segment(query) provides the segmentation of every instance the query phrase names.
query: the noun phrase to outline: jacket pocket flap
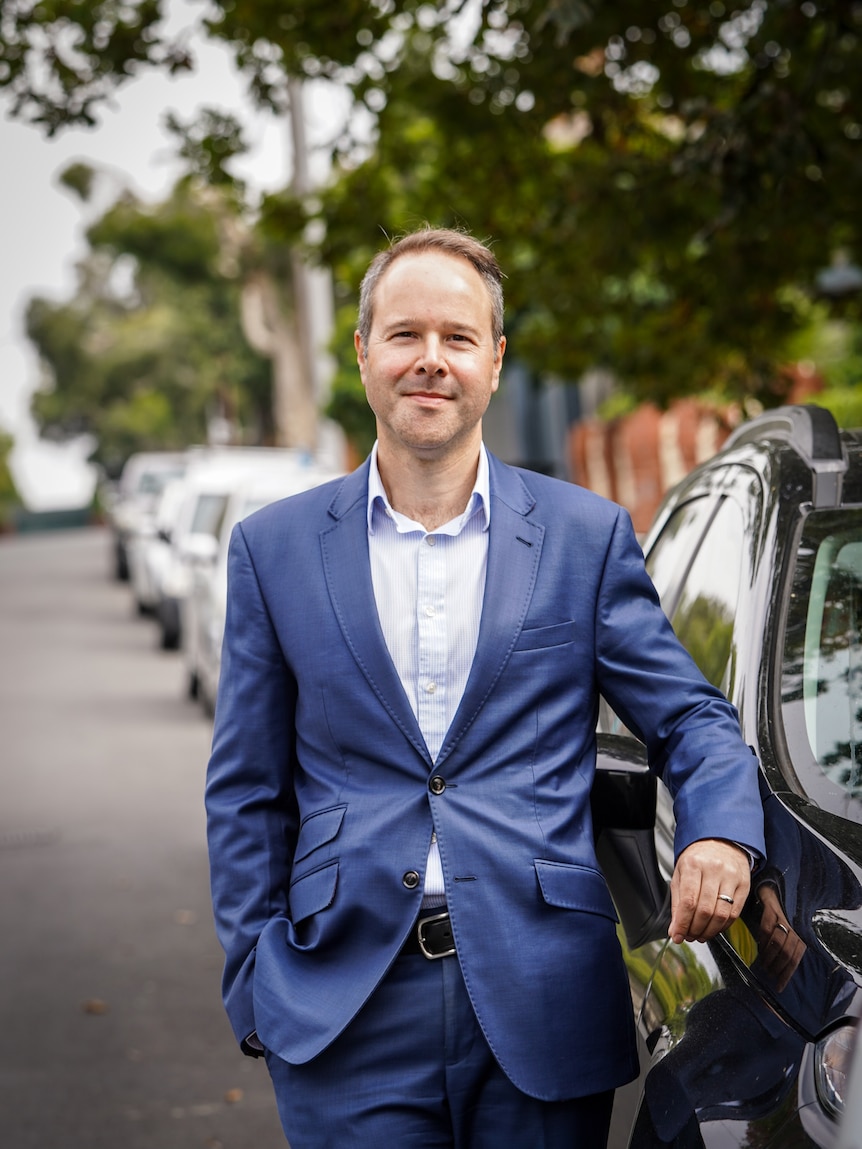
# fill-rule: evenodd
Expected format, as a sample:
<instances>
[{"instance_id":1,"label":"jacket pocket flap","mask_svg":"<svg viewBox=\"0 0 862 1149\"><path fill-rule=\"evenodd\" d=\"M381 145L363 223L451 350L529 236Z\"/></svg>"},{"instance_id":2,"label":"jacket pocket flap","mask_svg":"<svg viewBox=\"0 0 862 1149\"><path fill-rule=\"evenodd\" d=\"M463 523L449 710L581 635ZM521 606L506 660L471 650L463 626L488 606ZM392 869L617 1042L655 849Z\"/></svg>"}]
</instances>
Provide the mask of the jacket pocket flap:
<instances>
[{"instance_id":1,"label":"jacket pocket flap","mask_svg":"<svg viewBox=\"0 0 862 1149\"><path fill-rule=\"evenodd\" d=\"M338 876L338 858L321 867L303 875L292 883L289 893L289 900L291 919L294 925L306 918L330 906L334 899Z\"/></svg>"},{"instance_id":2,"label":"jacket pocket flap","mask_svg":"<svg viewBox=\"0 0 862 1149\"><path fill-rule=\"evenodd\" d=\"M603 915L614 921L618 920L617 915L603 876L597 870L577 865L536 859L534 864L544 900L550 905Z\"/></svg>"},{"instance_id":3,"label":"jacket pocket flap","mask_svg":"<svg viewBox=\"0 0 862 1149\"><path fill-rule=\"evenodd\" d=\"M515 643L514 652L535 649L541 649L564 645L573 641L575 637L575 625L573 621L569 621L561 623L537 628L523 629Z\"/></svg>"},{"instance_id":4,"label":"jacket pocket flap","mask_svg":"<svg viewBox=\"0 0 862 1149\"><path fill-rule=\"evenodd\" d=\"M339 832L343 821L346 805L340 805L308 815L303 821L300 827L294 862L300 861L321 846L333 840Z\"/></svg>"}]
</instances>

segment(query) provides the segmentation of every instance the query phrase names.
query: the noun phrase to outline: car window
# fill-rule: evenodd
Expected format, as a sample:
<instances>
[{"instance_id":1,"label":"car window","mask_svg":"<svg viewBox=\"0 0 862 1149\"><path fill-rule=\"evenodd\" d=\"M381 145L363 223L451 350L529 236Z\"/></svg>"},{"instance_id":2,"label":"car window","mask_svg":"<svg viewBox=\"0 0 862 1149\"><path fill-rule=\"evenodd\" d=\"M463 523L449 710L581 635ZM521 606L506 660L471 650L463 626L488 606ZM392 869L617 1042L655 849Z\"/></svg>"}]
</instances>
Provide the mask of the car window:
<instances>
[{"instance_id":1,"label":"car window","mask_svg":"<svg viewBox=\"0 0 862 1149\"><path fill-rule=\"evenodd\" d=\"M674 510L649 550L645 564L656 588L665 613L670 616L679 594L680 584L686 573L699 543L717 505L714 497L701 496L690 499ZM601 733L628 735L633 736L603 697L600 702L597 730Z\"/></svg>"},{"instance_id":2,"label":"car window","mask_svg":"<svg viewBox=\"0 0 862 1149\"><path fill-rule=\"evenodd\" d=\"M167 485L174 479L182 477L183 471L179 467L174 470L166 470L144 471L141 475L137 487L137 493L143 495L159 495Z\"/></svg>"},{"instance_id":3,"label":"car window","mask_svg":"<svg viewBox=\"0 0 862 1149\"><path fill-rule=\"evenodd\" d=\"M201 494L198 499L195 507L190 529L191 533L201 533L216 536L227 504L227 497L220 494Z\"/></svg>"},{"instance_id":4,"label":"car window","mask_svg":"<svg viewBox=\"0 0 862 1149\"><path fill-rule=\"evenodd\" d=\"M788 606L782 666L782 711L787 749L799 782L810 798L833 813L858 820L862 814L862 645L859 638L862 621L862 511L835 511L810 514L800 538Z\"/></svg>"},{"instance_id":5,"label":"car window","mask_svg":"<svg viewBox=\"0 0 862 1149\"><path fill-rule=\"evenodd\" d=\"M677 635L709 682L727 692L729 688L734 621L737 610L745 541L745 530L742 509L734 499L727 497L722 500L687 574L678 603L671 620Z\"/></svg>"},{"instance_id":6,"label":"car window","mask_svg":"<svg viewBox=\"0 0 862 1149\"><path fill-rule=\"evenodd\" d=\"M672 614L681 582L685 576L694 553L716 507L715 499L703 496L687 501L673 512L647 555L646 567L659 595L663 607L668 616Z\"/></svg>"}]
</instances>

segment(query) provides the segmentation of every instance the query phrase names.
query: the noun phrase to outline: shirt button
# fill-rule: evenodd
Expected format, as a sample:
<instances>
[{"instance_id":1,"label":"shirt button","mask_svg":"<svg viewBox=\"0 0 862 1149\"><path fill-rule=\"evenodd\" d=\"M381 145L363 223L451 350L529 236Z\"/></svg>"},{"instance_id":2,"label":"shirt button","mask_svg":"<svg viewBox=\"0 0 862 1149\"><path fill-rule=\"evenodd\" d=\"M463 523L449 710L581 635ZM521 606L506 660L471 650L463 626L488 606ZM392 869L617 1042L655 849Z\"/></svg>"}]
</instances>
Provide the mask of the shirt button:
<instances>
[{"instance_id":1,"label":"shirt button","mask_svg":"<svg viewBox=\"0 0 862 1149\"><path fill-rule=\"evenodd\" d=\"M429 786L432 793L436 795L442 794L446 788L446 782L441 776L434 776L430 779Z\"/></svg>"},{"instance_id":2,"label":"shirt button","mask_svg":"<svg viewBox=\"0 0 862 1149\"><path fill-rule=\"evenodd\" d=\"M427 535L425 539L427 545L432 547L436 544L436 540L435 536L431 535Z\"/></svg>"},{"instance_id":3,"label":"shirt button","mask_svg":"<svg viewBox=\"0 0 862 1149\"><path fill-rule=\"evenodd\" d=\"M425 687L426 692L430 694L435 693L436 689L436 683L432 682L428 682Z\"/></svg>"},{"instance_id":4,"label":"shirt button","mask_svg":"<svg viewBox=\"0 0 862 1149\"><path fill-rule=\"evenodd\" d=\"M431 618L435 616L436 612L434 607L429 605L424 608L424 612L427 617Z\"/></svg>"},{"instance_id":5,"label":"shirt button","mask_svg":"<svg viewBox=\"0 0 862 1149\"><path fill-rule=\"evenodd\" d=\"M402 878L402 883L404 887L411 890L416 888L419 885L420 879L418 872L412 870L405 873Z\"/></svg>"}]
</instances>

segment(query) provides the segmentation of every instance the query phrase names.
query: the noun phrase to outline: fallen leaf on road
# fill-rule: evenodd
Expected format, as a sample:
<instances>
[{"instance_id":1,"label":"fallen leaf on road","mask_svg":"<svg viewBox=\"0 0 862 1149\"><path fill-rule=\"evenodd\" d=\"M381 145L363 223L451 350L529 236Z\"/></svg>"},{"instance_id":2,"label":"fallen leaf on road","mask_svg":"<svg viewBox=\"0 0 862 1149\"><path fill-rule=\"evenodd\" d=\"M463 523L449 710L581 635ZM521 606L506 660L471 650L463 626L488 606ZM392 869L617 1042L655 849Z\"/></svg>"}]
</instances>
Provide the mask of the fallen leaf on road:
<instances>
[{"instance_id":1,"label":"fallen leaf on road","mask_svg":"<svg viewBox=\"0 0 862 1149\"><path fill-rule=\"evenodd\" d=\"M109 1007L105 1001L94 998L86 1000L83 1004L83 1011L88 1014L93 1015L104 1015L109 1011Z\"/></svg>"},{"instance_id":2,"label":"fallen leaf on road","mask_svg":"<svg viewBox=\"0 0 862 1149\"><path fill-rule=\"evenodd\" d=\"M241 1088L231 1088L225 1092L225 1101L229 1104L235 1104L239 1102L243 1099L244 1093Z\"/></svg>"},{"instance_id":3,"label":"fallen leaf on road","mask_svg":"<svg viewBox=\"0 0 862 1149\"><path fill-rule=\"evenodd\" d=\"M195 923L197 919L197 916L195 912L191 910L176 910L173 915L173 919L176 924L183 925L191 925Z\"/></svg>"}]
</instances>

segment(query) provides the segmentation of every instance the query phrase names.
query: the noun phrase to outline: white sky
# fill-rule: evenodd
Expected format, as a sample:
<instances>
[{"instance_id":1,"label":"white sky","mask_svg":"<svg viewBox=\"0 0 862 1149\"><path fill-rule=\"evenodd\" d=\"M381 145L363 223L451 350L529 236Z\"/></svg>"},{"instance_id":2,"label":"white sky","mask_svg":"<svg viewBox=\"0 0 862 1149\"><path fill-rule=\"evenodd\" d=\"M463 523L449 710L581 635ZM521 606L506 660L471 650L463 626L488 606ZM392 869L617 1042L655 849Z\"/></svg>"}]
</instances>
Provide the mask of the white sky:
<instances>
[{"instance_id":1,"label":"white sky","mask_svg":"<svg viewBox=\"0 0 862 1149\"><path fill-rule=\"evenodd\" d=\"M130 186L141 196L155 200L166 194L181 170L171 159L171 140L161 125L166 112L173 111L185 122L204 104L234 113L243 121L251 151L234 168L254 189L271 190L284 186L290 178L289 124L253 110L245 95L245 83L234 70L227 50L214 43L194 41L197 71L172 79L150 70L128 83L99 114L99 127L90 130L74 129L48 141L38 128L9 120L0 95L0 347L0 429L14 434L13 472L22 495L33 508L81 503L92 480L80 472L81 446L59 448L37 442L29 412L29 397L39 381L39 367L23 329L27 302L35 295L67 300L75 289L75 263L84 253L85 206L58 185L57 176L70 162L81 160L116 174L117 186ZM329 135L340 110L337 98L320 89L306 95L306 120L310 146ZM187 24L202 9L188 0L170 0L171 23Z\"/></svg>"}]
</instances>

